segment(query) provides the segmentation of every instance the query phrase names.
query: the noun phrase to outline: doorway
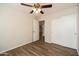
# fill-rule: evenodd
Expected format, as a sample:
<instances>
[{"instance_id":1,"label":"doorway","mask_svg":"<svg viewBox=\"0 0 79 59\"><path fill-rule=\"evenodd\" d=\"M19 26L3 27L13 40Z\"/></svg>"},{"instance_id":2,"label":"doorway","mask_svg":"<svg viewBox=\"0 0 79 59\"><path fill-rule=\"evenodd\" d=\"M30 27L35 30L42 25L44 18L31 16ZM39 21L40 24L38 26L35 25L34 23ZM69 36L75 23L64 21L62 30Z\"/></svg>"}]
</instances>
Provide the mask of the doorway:
<instances>
[{"instance_id":1,"label":"doorway","mask_svg":"<svg viewBox=\"0 0 79 59\"><path fill-rule=\"evenodd\" d=\"M39 41L44 42L45 42L45 37L44 33L45 21L43 20L44 21L39 21Z\"/></svg>"}]
</instances>

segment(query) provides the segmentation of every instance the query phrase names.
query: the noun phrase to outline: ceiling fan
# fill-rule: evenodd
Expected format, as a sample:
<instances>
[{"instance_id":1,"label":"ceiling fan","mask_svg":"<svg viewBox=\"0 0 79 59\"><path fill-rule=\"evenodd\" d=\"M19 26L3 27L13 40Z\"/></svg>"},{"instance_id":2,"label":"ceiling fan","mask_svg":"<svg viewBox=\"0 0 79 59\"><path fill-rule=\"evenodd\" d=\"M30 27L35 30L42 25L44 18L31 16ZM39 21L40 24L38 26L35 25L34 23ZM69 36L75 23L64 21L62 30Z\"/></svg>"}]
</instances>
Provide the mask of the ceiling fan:
<instances>
[{"instance_id":1,"label":"ceiling fan","mask_svg":"<svg viewBox=\"0 0 79 59\"><path fill-rule=\"evenodd\" d=\"M26 3L21 3L21 5L31 7L33 8L31 12L30 10L31 15L34 11L36 13L41 12L39 13L44 14L44 11L43 13L42 8L51 8L52 6L52 4L42 5L38 4L40 3L35 3L34 5L24 4Z\"/></svg>"}]
</instances>

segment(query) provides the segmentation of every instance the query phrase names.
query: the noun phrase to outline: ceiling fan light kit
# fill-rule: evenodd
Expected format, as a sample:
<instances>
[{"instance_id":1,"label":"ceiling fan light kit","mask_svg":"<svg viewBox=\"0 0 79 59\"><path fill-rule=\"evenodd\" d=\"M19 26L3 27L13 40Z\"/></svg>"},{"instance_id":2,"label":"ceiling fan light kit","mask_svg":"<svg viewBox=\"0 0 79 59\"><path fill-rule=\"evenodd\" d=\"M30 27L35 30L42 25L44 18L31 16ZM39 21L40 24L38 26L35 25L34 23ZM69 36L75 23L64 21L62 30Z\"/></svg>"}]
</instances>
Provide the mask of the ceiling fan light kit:
<instances>
[{"instance_id":1,"label":"ceiling fan light kit","mask_svg":"<svg viewBox=\"0 0 79 59\"><path fill-rule=\"evenodd\" d=\"M34 13L36 10L36 8L33 8Z\"/></svg>"},{"instance_id":2,"label":"ceiling fan light kit","mask_svg":"<svg viewBox=\"0 0 79 59\"><path fill-rule=\"evenodd\" d=\"M38 11L40 12L41 10L39 7Z\"/></svg>"},{"instance_id":3,"label":"ceiling fan light kit","mask_svg":"<svg viewBox=\"0 0 79 59\"><path fill-rule=\"evenodd\" d=\"M44 14L44 11L43 13L42 8L51 8L52 6L52 4L45 5L41 5L38 3L36 3L32 6L33 5L24 4L26 3L21 3L21 5L30 7L33 7L32 11L30 12L32 15L33 12L38 13Z\"/></svg>"},{"instance_id":4,"label":"ceiling fan light kit","mask_svg":"<svg viewBox=\"0 0 79 59\"><path fill-rule=\"evenodd\" d=\"M36 11L35 11L36 14L40 12Z\"/></svg>"},{"instance_id":5,"label":"ceiling fan light kit","mask_svg":"<svg viewBox=\"0 0 79 59\"><path fill-rule=\"evenodd\" d=\"M41 9L39 8L33 8L33 11L36 13L40 13Z\"/></svg>"}]
</instances>

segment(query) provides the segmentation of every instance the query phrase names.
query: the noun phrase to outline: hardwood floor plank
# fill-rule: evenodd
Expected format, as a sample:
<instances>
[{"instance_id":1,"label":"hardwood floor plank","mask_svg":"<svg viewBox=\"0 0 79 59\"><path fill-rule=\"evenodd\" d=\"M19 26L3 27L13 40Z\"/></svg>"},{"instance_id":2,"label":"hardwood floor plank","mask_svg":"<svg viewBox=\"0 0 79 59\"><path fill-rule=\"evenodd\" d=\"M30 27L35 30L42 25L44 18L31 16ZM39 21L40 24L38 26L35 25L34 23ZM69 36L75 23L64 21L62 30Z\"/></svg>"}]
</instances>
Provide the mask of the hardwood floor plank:
<instances>
[{"instance_id":1,"label":"hardwood floor plank","mask_svg":"<svg viewBox=\"0 0 79 59\"><path fill-rule=\"evenodd\" d=\"M52 43L52 44L44 42L36 41L37 42L33 42L20 47L6 52L7 53L11 54L15 56L78 56L78 54L76 50L74 49L69 48L62 46Z\"/></svg>"}]
</instances>

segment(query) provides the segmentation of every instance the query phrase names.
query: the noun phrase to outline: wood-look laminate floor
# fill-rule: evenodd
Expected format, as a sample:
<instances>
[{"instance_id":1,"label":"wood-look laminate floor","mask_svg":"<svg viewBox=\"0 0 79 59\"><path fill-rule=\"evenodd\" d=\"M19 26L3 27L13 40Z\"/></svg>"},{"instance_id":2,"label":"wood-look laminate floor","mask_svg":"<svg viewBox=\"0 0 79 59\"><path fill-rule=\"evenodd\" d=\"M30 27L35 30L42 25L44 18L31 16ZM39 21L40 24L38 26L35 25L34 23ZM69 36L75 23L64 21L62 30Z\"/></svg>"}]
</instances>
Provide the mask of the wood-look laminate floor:
<instances>
[{"instance_id":1,"label":"wood-look laminate floor","mask_svg":"<svg viewBox=\"0 0 79 59\"><path fill-rule=\"evenodd\" d=\"M42 43L39 41L35 41L37 42L33 42L20 47L9 51L7 51L7 53L12 54L14 56L77 56L78 55L76 50L74 49L69 48L65 47L55 44L51 43L53 44L47 43Z\"/></svg>"}]
</instances>

